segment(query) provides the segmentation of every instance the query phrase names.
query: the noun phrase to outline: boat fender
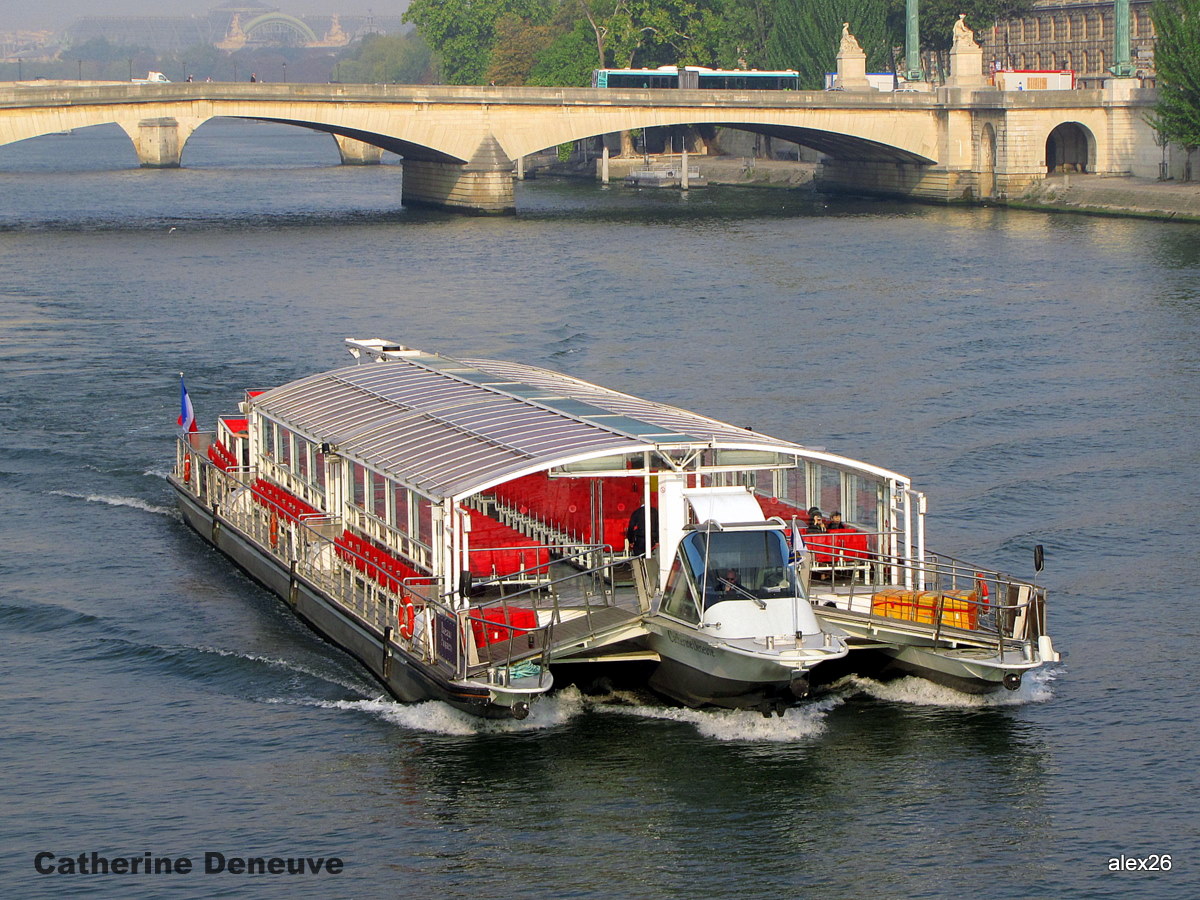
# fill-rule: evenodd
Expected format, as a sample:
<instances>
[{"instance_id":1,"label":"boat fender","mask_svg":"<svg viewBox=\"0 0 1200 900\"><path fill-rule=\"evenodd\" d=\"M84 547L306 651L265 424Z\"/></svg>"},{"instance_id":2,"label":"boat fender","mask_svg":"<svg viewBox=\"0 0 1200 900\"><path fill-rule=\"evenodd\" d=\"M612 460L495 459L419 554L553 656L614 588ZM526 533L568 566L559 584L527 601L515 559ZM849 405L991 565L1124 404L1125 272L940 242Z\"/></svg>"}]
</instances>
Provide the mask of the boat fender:
<instances>
[{"instance_id":1,"label":"boat fender","mask_svg":"<svg viewBox=\"0 0 1200 900\"><path fill-rule=\"evenodd\" d=\"M278 512L272 508L269 525L269 537L271 545L273 548L278 546L279 526Z\"/></svg>"},{"instance_id":2,"label":"boat fender","mask_svg":"<svg viewBox=\"0 0 1200 900\"><path fill-rule=\"evenodd\" d=\"M190 454L187 454L184 461L183 476L184 481L190 484L191 478L191 458Z\"/></svg>"},{"instance_id":3,"label":"boat fender","mask_svg":"<svg viewBox=\"0 0 1200 900\"><path fill-rule=\"evenodd\" d=\"M1020 688L1022 680L1021 672L1008 672L1003 677L1003 684L1005 688L1011 691L1015 691Z\"/></svg>"},{"instance_id":4,"label":"boat fender","mask_svg":"<svg viewBox=\"0 0 1200 900\"><path fill-rule=\"evenodd\" d=\"M411 640L414 634L415 628L415 607L410 597L406 593L401 599L398 611L398 622L400 635L407 640Z\"/></svg>"}]
</instances>

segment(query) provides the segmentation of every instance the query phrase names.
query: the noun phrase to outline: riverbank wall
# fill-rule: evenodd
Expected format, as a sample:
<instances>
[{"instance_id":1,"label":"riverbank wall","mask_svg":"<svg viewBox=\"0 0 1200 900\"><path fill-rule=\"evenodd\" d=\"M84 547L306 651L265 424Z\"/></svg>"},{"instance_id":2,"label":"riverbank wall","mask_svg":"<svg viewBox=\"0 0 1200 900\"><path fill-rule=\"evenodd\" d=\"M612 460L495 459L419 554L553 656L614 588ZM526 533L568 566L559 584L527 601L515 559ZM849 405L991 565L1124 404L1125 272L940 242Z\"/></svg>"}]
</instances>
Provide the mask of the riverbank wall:
<instances>
[{"instance_id":1,"label":"riverbank wall","mask_svg":"<svg viewBox=\"0 0 1200 900\"><path fill-rule=\"evenodd\" d=\"M1034 185L1024 195L1004 201L1004 205L1017 208L1078 212L1101 215L1130 216L1196 222L1200 222L1200 182L1163 181L1127 176L1106 177L1094 175L1069 174L1048 177Z\"/></svg>"}]
</instances>

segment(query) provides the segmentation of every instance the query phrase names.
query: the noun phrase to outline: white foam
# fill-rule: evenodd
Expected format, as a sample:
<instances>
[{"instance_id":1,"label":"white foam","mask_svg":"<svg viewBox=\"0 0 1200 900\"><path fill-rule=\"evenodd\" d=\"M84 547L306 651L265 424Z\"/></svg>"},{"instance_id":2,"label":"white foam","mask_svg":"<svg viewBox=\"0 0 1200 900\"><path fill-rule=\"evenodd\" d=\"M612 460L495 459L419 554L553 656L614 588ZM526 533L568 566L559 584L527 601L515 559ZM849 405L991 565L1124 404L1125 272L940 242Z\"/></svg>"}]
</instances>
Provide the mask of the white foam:
<instances>
[{"instance_id":1,"label":"white foam","mask_svg":"<svg viewBox=\"0 0 1200 900\"><path fill-rule=\"evenodd\" d=\"M578 691L567 689L551 696L537 698L530 706L530 715L525 719L484 719L459 710L443 702L434 700L415 703L403 703L380 697L375 699L336 701L308 700L272 700L267 702L297 702L322 708L354 711L368 714L400 727L431 733L458 736L535 731L555 727L564 724L582 712L584 705Z\"/></svg>"},{"instance_id":2,"label":"white foam","mask_svg":"<svg viewBox=\"0 0 1200 900\"><path fill-rule=\"evenodd\" d=\"M1014 706L1048 701L1053 695L1050 685L1057 675L1056 670L1045 668L1027 673L1023 678L1021 687L1016 692L1003 689L987 694L969 694L917 677L906 677L885 683L858 676L849 676L833 686L836 691L860 692L880 700L914 705L971 708Z\"/></svg>"},{"instance_id":3,"label":"white foam","mask_svg":"<svg viewBox=\"0 0 1200 900\"><path fill-rule=\"evenodd\" d=\"M141 499L107 495L93 494L84 494L67 491L49 491L52 495L116 506L133 508L159 515L170 516L177 515L176 509L164 507L149 503Z\"/></svg>"},{"instance_id":4,"label":"white foam","mask_svg":"<svg viewBox=\"0 0 1200 900\"><path fill-rule=\"evenodd\" d=\"M722 741L775 742L790 742L808 739L824 732L827 728L826 717L828 712L841 704L844 700L836 695L787 709L783 717L765 717L755 710L696 709L648 706L650 705L604 707L605 711L645 718L672 721L691 725L703 736Z\"/></svg>"}]
</instances>

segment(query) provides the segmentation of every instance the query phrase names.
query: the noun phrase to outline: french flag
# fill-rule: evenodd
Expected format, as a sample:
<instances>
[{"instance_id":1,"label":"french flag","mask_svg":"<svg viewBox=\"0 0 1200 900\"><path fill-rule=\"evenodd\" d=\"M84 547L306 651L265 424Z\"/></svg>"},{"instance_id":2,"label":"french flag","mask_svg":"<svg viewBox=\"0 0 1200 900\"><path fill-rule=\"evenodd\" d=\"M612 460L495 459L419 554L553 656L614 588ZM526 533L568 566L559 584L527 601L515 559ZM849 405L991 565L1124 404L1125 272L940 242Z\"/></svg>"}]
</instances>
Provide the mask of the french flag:
<instances>
[{"instance_id":1,"label":"french flag","mask_svg":"<svg viewBox=\"0 0 1200 900\"><path fill-rule=\"evenodd\" d=\"M188 432L196 432L198 428L195 417L194 409L184 382L183 374L180 372L181 398L181 410L177 422L181 429Z\"/></svg>"}]
</instances>

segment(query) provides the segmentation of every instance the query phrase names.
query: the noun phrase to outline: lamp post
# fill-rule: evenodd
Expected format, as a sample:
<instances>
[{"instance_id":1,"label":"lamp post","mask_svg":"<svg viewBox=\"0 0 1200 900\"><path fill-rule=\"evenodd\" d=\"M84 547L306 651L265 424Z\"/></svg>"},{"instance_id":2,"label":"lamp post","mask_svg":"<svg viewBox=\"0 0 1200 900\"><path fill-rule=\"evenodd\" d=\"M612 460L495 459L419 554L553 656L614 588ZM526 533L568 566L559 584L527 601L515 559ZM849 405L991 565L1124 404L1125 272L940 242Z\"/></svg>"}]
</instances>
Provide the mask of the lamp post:
<instances>
[{"instance_id":1,"label":"lamp post","mask_svg":"<svg viewBox=\"0 0 1200 900\"><path fill-rule=\"evenodd\" d=\"M286 61L282 63L282 82L286 84L287 82L287 65Z\"/></svg>"},{"instance_id":2,"label":"lamp post","mask_svg":"<svg viewBox=\"0 0 1200 900\"><path fill-rule=\"evenodd\" d=\"M906 66L905 79L910 82L923 82L925 78L921 65L919 39L919 0L906 0L905 47L906 55L905 60Z\"/></svg>"},{"instance_id":3,"label":"lamp post","mask_svg":"<svg viewBox=\"0 0 1200 900\"><path fill-rule=\"evenodd\" d=\"M1131 60L1130 47L1130 0L1114 0L1114 65L1108 70L1117 78L1130 78L1135 76L1136 70Z\"/></svg>"},{"instance_id":4,"label":"lamp post","mask_svg":"<svg viewBox=\"0 0 1200 900\"><path fill-rule=\"evenodd\" d=\"M78 71L77 80L82 81L82 58L77 60L78 67Z\"/></svg>"}]
</instances>

